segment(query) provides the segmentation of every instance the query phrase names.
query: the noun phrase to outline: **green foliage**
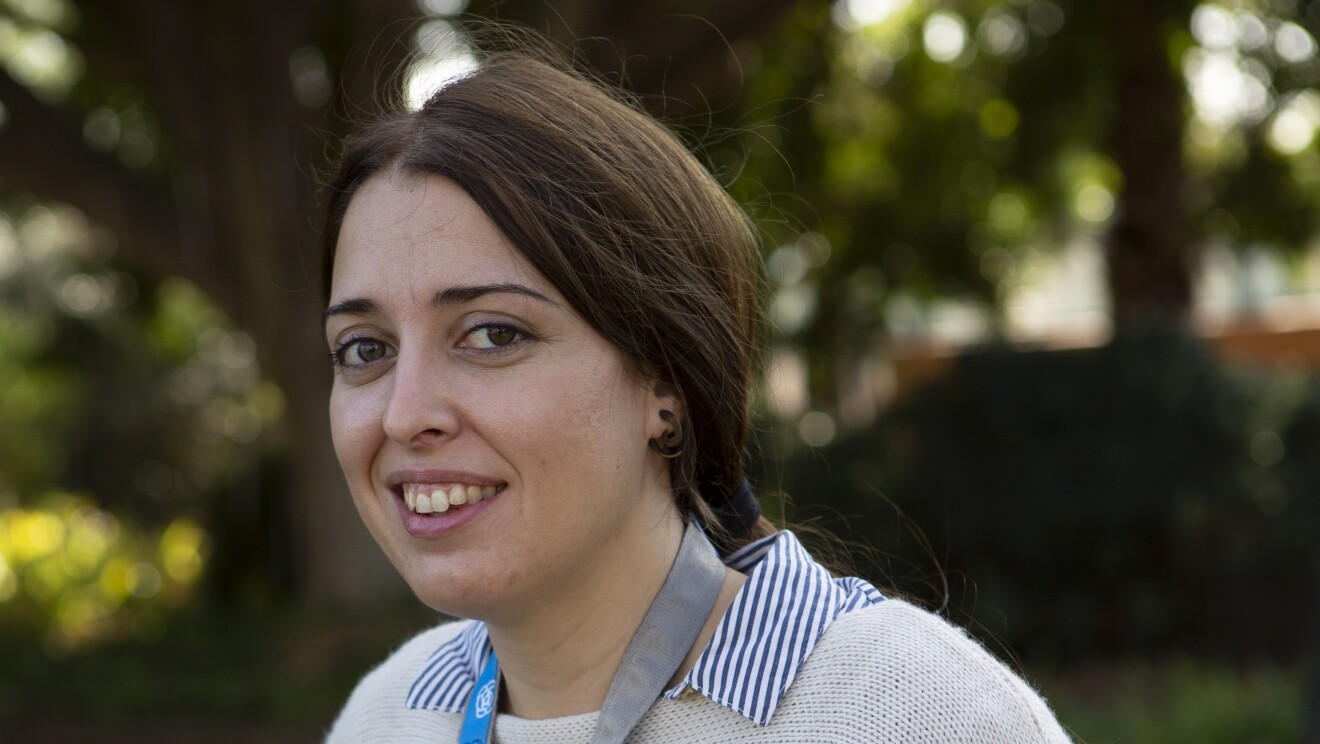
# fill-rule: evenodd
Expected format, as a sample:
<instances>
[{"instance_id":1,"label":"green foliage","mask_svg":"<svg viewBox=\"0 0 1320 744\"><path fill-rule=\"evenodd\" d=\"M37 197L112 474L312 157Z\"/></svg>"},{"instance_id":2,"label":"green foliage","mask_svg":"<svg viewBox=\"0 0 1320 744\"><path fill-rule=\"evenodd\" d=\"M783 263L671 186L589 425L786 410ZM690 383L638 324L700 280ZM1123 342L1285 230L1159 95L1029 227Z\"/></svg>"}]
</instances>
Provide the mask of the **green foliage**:
<instances>
[{"instance_id":1,"label":"green foliage","mask_svg":"<svg viewBox=\"0 0 1320 744\"><path fill-rule=\"evenodd\" d=\"M1320 221L1320 154L1312 144L1320 118L1320 61L1313 44L1320 27L1320 2L1061 2L1025 0L950 3L915 0L875 3L842 1L797 9L777 40L768 42L748 91L741 158L728 145L711 156L723 174L738 173L732 192L765 216L774 292L768 309L784 344L803 350L812 361L811 397L831 402L850 359L888 341L889 322L913 305L956 296L993 309L1023 282L1035 257L1075 241L1103 239L1134 205L1123 203L1124 193L1165 193L1161 184L1185 184L1157 223L1185 225L1192 242L1211 238L1235 249L1258 245L1293 254L1305 250ZM1149 153L1150 168L1119 171L1117 145L1150 121L1121 115L1121 104L1180 111L1185 161ZM1123 104L1123 91L1142 82L1123 72L1123 62L1141 49L1140 35L1165 50L1171 78L1162 102ZM804 237L827 248L825 258L801 270L775 271L775 253L794 251ZM1004 322L991 311L987 316L991 338Z\"/></svg>"},{"instance_id":2,"label":"green foliage","mask_svg":"<svg viewBox=\"0 0 1320 744\"><path fill-rule=\"evenodd\" d=\"M32 508L9 508L0 513L0 635L17 638L39 637L43 651L57 656L86 649L111 639L154 640L163 630L165 608L178 606L188 600L199 578L207 550L205 534L197 524L186 518L177 519L164 529L147 534L136 525L97 508L89 499L54 493Z\"/></svg>"},{"instance_id":3,"label":"green foliage","mask_svg":"<svg viewBox=\"0 0 1320 744\"><path fill-rule=\"evenodd\" d=\"M237 721L261 722L269 728L296 726L311 729L301 740L320 736L359 678L406 638L440 619L413 601L403 606L378 607L362 615L316 609L278 610L226 606L201 597L162 617L151 637L106 643L78 655L52 655L24 637L0 634L0 656L6 659L6 673L0 676L0 716L9 732L14 722L68 720L71 701L77 701L76 718L90 727L112 725L117 730L130 730L144 721L175 720L192 721L190 728Z\"/></svg>"},{"instance_id":4,"label":"green foliage","mask_svg":"<svg viewBox=\"0 0 1320 744\"><path fill-rule=\"evenodd\" d=\"M194 286L180 279L173 279L162 284L158 291L158 311L147 321L146 328L150 339L163 355L172 362L180 364L186 361L197 352L199 340L206 331L225 325L225 319L215 306Z\"/></svg>"},{"instance_id":5,"label":"green foliage","mask_svg":"<svg viewBox=\"0 0 1320 744\"><path fill-rule=\"evenodd\" d=\"M1101 700L1089 700L1083 695L1054 694L1050 701L1062 723L1086 744L1121 744L1127 742L1159 742L1163 744L1289 744L1302 740L1304 717L1301 689L1297 675L1270 666L1246 671L1184 661L1161 668L1131 668L1095 681L1110 688L1096 694Z\"/></svg>"},{"instance_id":6,"label":"green foliage","mask_svg":"<svg viewBox=\"0 0 1320 744\"><path fill-rule=\"evenodd\" d=\"M272 386L260 380L251 339L230 329L223 315L195 288L179 279L144 288L108 261L106 249L77 211L36 205L14 218L0 212L0 403L5 425L0 428L0 635L41 640L39 647L54 654L82 651L108 640L153 637L167 614L193 593L206 557L216 493L252 464L255 440L282 414L282 399Z\"/></svg>"},{"instance_id":7,"label":"green foliage","mask_svg":"<svg viewBox=\"0 0 1320 744\"><path fill-rule=\"evenodd\" d=\"M1305 600L1315 577L1314 547L1320 537L1320 501L1313 497L1320 467L1320 389L1306 378L1272 377L1222 368L1199 341L1172 332L1125 335L1104 348L1063 352L1020 352L993 348L961 358L951 372L914 395L868 431L796 457L787 467L783 487L806 513L818 503L864 519L861 537L890 555L872 568L899 586L938 604L945 599L937 580L949 579L956 616L965 613L991 637L1034 658L1065 662L1098 654L1178 649L1189 653L1296 653L1302 643ZM931 544L907 539L904 529L916 526Z\"/></svg>"}]
</instances>

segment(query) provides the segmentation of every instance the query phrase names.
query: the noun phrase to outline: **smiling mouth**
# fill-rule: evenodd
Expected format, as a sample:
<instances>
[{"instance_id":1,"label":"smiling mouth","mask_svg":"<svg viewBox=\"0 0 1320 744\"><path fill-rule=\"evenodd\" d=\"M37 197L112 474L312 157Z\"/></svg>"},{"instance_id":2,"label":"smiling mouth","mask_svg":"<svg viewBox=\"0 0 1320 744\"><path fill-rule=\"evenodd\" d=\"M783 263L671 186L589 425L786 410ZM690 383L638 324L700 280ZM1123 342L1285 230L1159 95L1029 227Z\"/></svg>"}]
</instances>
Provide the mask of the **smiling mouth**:
<instances>
[{"instance_id":1,"label":"smiling mouth","mask_svg":"<svg viewBox=\"0 0 1320 744\"><path fill-rule=\"evenodd\" d=\"M505 488L504 484L497 486L478 486L459 483L445 484L423 483L403 483L401 489L395 489L398 494L400 490L404 502L410 511L423 515L435 514L476 503L492 497Z\"/></svg>"}]
</instances>

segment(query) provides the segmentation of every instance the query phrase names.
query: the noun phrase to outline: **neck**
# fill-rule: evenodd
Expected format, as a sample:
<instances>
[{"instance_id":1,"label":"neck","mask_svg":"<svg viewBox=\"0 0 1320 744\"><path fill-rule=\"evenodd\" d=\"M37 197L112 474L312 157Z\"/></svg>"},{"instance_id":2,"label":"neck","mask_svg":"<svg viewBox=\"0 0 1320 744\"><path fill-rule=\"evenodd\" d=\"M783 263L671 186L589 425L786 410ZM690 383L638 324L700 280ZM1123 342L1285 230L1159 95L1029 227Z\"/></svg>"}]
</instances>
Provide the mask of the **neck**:
<instances>
[{"instance_id":1,"label":"neck","mask_svg":"<svg viewBox=\"0 0 1320 744\"><path fill-rule=\"evenodd\" d=\"M671 509L659 522L652 521L642 530L622 530L619 538L603 548L597 559L574 575L571 585L550 593L536 607L525 608L515 616L487 622L489 634L500 663L509 712L522 718L545 719L600 710L623 654L666 579L682 540L684 527L677 512Z\"/></svg>"},{"instance_id":2,"label":"neck","mask_svg":"<svg viewBox=\"0 0 1320 744\"><path fill-rule=\"evenodd\" d=\"M642 537L620 541L624 551L617 563L603 559L595 562L595 570L585 571L573 585L577 591L556 593L554 602L504 622L487 622L488 631L499 658L506 696L504 710L521 718L544 719L600 711L621 659L667 577L683 538L684 526L676 512L657 523L653 521ZM669 687L680 682L709 643L719 623L747 578L726 566L720 593L690 651L671 679ZM637 556L647 556L651 558L638 566Z\"/></svg>"}]
</instances>

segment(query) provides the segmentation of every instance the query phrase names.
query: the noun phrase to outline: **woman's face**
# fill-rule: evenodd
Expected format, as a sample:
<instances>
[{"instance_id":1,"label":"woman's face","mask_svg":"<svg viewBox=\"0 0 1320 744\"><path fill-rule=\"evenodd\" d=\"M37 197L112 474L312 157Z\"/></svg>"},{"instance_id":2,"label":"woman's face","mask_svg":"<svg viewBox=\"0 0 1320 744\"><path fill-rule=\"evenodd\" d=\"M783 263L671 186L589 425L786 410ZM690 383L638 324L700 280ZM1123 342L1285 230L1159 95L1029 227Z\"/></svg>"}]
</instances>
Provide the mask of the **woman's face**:
<instances>
[{"instance_id":1,"label":"woman's face","mask_svg":"<svg viewBox=\"0 0 1320 744\"><path fill-rule=\"evenodd\" d=\"M597 334L523 257L461 188L443 177L388 172L370 178L349 203L337 247L325 333L337 367L330 405L333 442L356 506L373 536L418 596L435 610L487 620L560 592L596 566L630 559L630 545L673 509L666 471L646 442L664 431L657 411L673 404L626 370L620 351Z\"/></svg>"}]
</instances>

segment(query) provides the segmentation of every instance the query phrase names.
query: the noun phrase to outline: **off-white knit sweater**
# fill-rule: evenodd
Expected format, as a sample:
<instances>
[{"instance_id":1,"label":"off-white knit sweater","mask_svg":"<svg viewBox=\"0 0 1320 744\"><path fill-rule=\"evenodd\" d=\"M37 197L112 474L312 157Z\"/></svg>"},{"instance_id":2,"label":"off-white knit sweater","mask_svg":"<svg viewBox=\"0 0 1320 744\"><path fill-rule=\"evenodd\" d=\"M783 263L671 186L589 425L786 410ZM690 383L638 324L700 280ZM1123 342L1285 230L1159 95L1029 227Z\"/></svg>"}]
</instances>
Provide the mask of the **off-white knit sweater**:
<instances>
[{"instance_id":1,"label":"off-white knit sweater","mask_svg":"<svg viewBox=\"0 0 1320 744\"><path fill-rule=\"evenodd\" d=\"M772 742L786 744L858 744L872 742L950 744L1071 742L1049 709L1033 689L959 629L910 604L892 599L840 616L821 637L765 728L690 689L676 700L659 699L629 738L629 744ZM405 708L404 702L409 688L431 654L458 631L462 623L448 623L416 635L359 683L326 739L331 744L370 742L457 742L462 714ZM504 714L496 717L494 740L500 744L560 744L590 741L597 713L544 720L527 720Z\"/></svg>"}]
</instances>

